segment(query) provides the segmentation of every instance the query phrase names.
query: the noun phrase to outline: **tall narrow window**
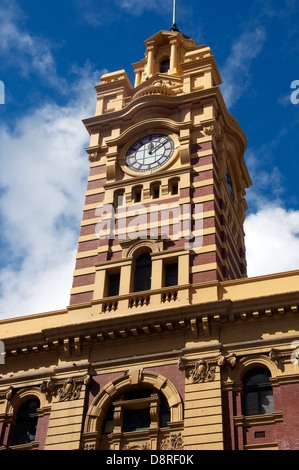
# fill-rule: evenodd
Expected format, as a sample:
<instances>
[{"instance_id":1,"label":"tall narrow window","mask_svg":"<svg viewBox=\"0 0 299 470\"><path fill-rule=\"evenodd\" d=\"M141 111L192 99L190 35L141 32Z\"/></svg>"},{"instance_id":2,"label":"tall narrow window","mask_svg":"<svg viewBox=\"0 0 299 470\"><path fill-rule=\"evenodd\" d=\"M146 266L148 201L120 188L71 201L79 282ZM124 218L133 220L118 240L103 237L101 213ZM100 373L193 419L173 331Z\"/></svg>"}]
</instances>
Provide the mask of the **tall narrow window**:
<instances>
[{"instance_id":1,"label":"tall narrow window","mask_svg":"<svg viewBox=\"0 0 299 470\"><path fill-rule=\"evenodd\" d=\"M144 253L137 258L135 267L134 288L135 292L147 290L150 290L151 286L151 275L152 265L151 260L150 253Z\"/></svg>"},{"instance_id":2,"label":"tall narrow window","mask_svg":"<svg viewBox=\"0 0 299 470\"><path fill-rule=\"evenodd\" d=\"M169 190L171 195L178 195L179 191L179 180L177 179L171 179L169 183Z\"/></svg>"},{"instance_id":3,"label":"tall narrow window","mask_svg":"<svg viewBox=\"0 0 299 470\"><path fill-rule=\"evenodd\" d=\"M228 167L225 176L225 182L230 195L232 199L233 202L234 200L234 193L232 181L231 175L229 170Z\"/></svg>"},{"instance_id":4,"label":"tall narrow window","mask_svg":"<svg viewBox=\"0 0 299 470\"><path fill-rule=\"evenodd\" d=\"M117 209L118 207L122 207L125 203L125 195L124 190L119 190L121 191L116 191L114 195L114 208Z\"/></svg>"},{"instance_id":5,"label":"tall narrow window","mask_svg":"<svg viewBox=\"0 0 299 470\"><path fill-rule=\"evenodd\" d=\"M171 190L171 194L173 195L177 195L178 193L178 183L174 183L172 186Z\"/></svg>"},{"instance_id":6,"label":"tall narrow window","mask_svg":"<svg viewBox=\"0 0 299 470\"><path fill-rule=\"evenodd\" d=\"M154 199L158 199L160 195L160 190L159 186L155 186L153 189L153 197Z\"/></svg>"},{"instance_id":7,"label":"tall narrow window","mask_svg":"<svg viewBox=\"0 0 299 470\"><path fill-rule=\"evenodd\" d=\"M174 263L170 264L166 264L165 267L165 287L173 286L178 284L178 265L177 263Z\"/></svg>"},{"instance_id":8,"label":"tall narrow window","mask_svg":"<svg viewBox=\"0 0 299 470\"><path fill-rule=\"evenodd\" d=\"M141 190L137 190L135 194L135 202L140 202L141 200Z\"/></svg>"},{"instance_id":9,"label":"tall narrow window","mask_svg":"<svg viewBox=\"0 0 299 470\"><path fill-rule=\"evenodd\" d=\"M116 273L114 274L110 274L109 277L108 293L108 297L117 296L119 295L120 276L120 273Z\"/></svg>"},{"instance_id":10,"label":"tall narrow window","mask_svg":"<svg viewBox=\"0 0 299 470\"><path fill-rule=\"evenodd\" d=\"M270 381L270 373L267 369L261 368L251 369L243 378L243 383L244 387L243 392L243 411L245 416L250 416L254 415L267 414L274 412L273 390Z\"/></svg>"},{"instance_id":11,"label":"tall narrow window","mask_svg":"<svg viewBox=\"0 0 299 470\"><path fill-rule=\"evenodd\" d=\"M151 188L150 189L151 195L153 199L158 199L160 196L160 183L154 182L156 183L151 184Z\"/></svg>"},{"instance_id":12,"label":"tall narrow window","mask_svg":"<svg viewBox=\"0 0 299 470\"><path fill-rule=\"evenodd\" d=\"M141 187L137 187L133 189L133 192L132 197L134 202L137 203L141 201L142 192L142 188Z\"/></svg>"},{"instance_id":13,"label":"tall narrow window","mask_svg":"<svg viewBox=\"0 0 299 470\"><path fill-rule=\"evenodd\" d=\"M160 65L160 73L167 73L170 68L170 60L169 58L164 60L163 60Z\"/></svg>"},{"instance_id":14,"label":"tall narrow window","mask_svg":"<svg viewBox=\"0 0 299 470\"><path fill-rule=\"evenodd\" d=\"M37 427L38 415L37 409L40 407L39 400L35 399L30 400L25 402L21 407L18 412L15 427L13 431L12 445L19 445L31 443L35 440L36 431Z\"/></svg>"}]
</instances>

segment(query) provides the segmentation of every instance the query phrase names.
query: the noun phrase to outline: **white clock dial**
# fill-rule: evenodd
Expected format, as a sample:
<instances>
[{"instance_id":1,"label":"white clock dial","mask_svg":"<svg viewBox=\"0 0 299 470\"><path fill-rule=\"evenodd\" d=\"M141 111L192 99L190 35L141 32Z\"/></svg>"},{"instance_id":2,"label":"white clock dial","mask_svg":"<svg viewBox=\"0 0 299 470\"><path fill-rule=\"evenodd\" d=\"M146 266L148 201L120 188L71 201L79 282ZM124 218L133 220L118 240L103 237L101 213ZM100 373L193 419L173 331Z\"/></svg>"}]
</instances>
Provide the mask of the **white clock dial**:
<instances>
[{"instance_id":1,"label":"white clock dial","mask_svg":"<svg viewBox=\"0 0 299 470\"><path fill-rule=\"evenodd\" d=\"M171 157L174 151L174 141L168 136L160 134L151 134L136 141L127 152L125 161L127 166L132 170L138 172L143 172L155 170L165 164Z\"/></svg>"}]
</instances>

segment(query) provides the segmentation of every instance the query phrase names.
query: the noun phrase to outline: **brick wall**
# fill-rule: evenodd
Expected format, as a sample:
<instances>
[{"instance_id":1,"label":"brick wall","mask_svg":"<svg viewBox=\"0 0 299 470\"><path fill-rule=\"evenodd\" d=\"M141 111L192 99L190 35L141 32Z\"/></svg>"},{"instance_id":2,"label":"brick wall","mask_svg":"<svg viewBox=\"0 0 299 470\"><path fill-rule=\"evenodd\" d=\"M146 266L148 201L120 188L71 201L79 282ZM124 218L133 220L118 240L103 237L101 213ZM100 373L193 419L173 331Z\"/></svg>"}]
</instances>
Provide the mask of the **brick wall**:
<instances>
[{"instance_id":1,"label":"brick wall","mask_svg":"<svg viewBox=\"0 0 299 470\"><path fill-rule=\"evenodd\" d=\"M234 428L233 421L233 416L237 416L243 414L240 407L241 397L240 393L230 392L223 392L223 399L224 435L225 449L230 450L243 450L245 446L265 446L276 442L279 450L299 450L299 384L285 384L273 388L275 412L282 412L283 421L272 424L262 424L255 426Z\"/></svg>"}]
</instances>

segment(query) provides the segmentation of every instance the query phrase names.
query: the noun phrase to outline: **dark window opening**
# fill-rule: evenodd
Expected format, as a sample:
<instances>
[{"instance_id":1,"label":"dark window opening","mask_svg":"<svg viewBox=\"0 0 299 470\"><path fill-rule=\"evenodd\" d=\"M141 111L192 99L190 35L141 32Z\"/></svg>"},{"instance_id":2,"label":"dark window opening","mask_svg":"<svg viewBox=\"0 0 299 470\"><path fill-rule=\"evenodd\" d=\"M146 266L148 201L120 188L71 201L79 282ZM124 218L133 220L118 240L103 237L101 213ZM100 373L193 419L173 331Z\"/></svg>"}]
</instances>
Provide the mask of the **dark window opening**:
<instances>
[{"instance_id":1,"label":"dark window opening","mask_svg":"<svg viewBox=\"0 0 299 470\"><path fill-rule=\"evenodd\" d=\"M151 423L150 412L149 407L144 409L140 409L136 410L132 409L124 409L123 420L123 424L122 428L123 432L130 432L144 430L149 428Z\"/></svg>"},{"instance_id":2,"label":"dark window opening","mask_svg":"<svg viewBox=\"0 0 299 470\"><path fill-rule=\"evenodd\" d=\"M115 195L114 202L114 206L115 208L123 206L125 202L125 195L123 191L121 192L117 192Z\"/></svg>"},{"instance_id":3,"label":"dark window opening","mask_svg":"<svg viewBox=\"0 0 299 470\"><path fill-rule=\"evenodd\" d=\"M150 253L145 253L137 258L136 263L135 269L134 286L134 292L137 292L146 290L150 290L151 286L151 274L152 266Z\"/></svg>"},{"instance_id":4,"label":"dark window opening","mask_svg":"<svg viewBox=\"0 0 299 470\"><path fill-rule=\"evenodd\" d=\"M174 285L178 285L178 264L176 263L172 263L174 264L166 264L165 267L165 287L174 286Z\"/></svg>"},{"instance_id":5,"label":"dark window opening","mask_svg":"<svg viewBox=\"0 0 299 470\"><path fill-rule=\"evenodd\" d=\"M102 434L109 434L113 432L114 428L114 406L112 405L106 414L102 429Z\"/></svg>"},{"instance_id":6,"label":"dark window opening","mask_svg":"<svg viewBox=\"0 0 299 470\"><path fill-rule=\"evenodd\" d=\"M135 389L137 390L132 390L128 392L124 395L124 400L134 400L142 398L146 398L150 397L153 391L152 389L141 389L143 390Z\"/></svg>"},{"instance_id":7,"label":"dark window opening","mask_svg":"<svg viewBox=\"0 0 299 470\"><path fill-rule=\"evenodd\" d=\"M168 402L166 398L163 394L159 394L160 401L159 420L159 426L162 427L166 427L170 421L171 417L170 408Z\"/></svg>"},{"instance_id":8,"label":"dark window opening","mask_svg":"<svg viewBox=\"0 0 299 470\"><path fill-rule=\"evenodd\" d=\"M12 445L18 445L27 444L35 441L36 432L38 419L38 414L37 409L40 407L38 399L33 399L24 403L21 407L17 415L16 424L13 432Z\"/></svg>"},{"instance_id":9,"label":"dark window opening","mask_svg":"<svg viewBox=\"0 0 299 470\"><path fill-rule=\"evenodd\" d=\"M231 175L228 168L227 169L225 176L225 180L227 188L232 199L233 202L234 200L234 193L232 181Z\"/></svg>"},{"instance_id":10,"label":"dark window opening","mask_svg":"<svg viewBox=\"0 0 299 470\"><path fill-rule=\"evenodd\" d=\"M142 193L142 188L140 187L135 187L133 190L132 197L134 202L137 203L141 201Z\"/></svg>"},{"instance_id":11,"label":"dark window opening","mask_svg":"<svg viewBox=\"0 0 299 470\"><path fill-rule=\"evenodd\" d=\"M270 373L267 369L260 368L250 370L244 377L243 382L244 387L243 394L243 400L244 416L250 416L264 414L268 414L274 412L274 407L273 390L270 381Z\"/></svg>"},{"instance_id":12,"label":"dark window opening","mask_svg":"<svg viewBox=\"0 0 299 470\"><path fill-rule=\"evenodd\" d=\"M178 184L176 183L174 183L171 188L171 194L173 195L177 195L178 193Z\"/></svg>"},{"instance_id":13,"label":"dark window opening","mask_svg":"<svg viewBox=\"0 0 299 470\"><path fill-rule=\"evenodd\" d=\"M109 275L109 276L108 297L117 296L119 295L120 277L120 273L117 273L113 274Z\"/></svg>"},{"instance_id":14,"label":"dark window opening","mask_svg":"<svg viewBox=\"0 0 299 470\"><path fill-rule=\"evenodd\" d=\"M170 68L170 59L166 59L162 61L160 65L160 73L167 73Z\"/></svg>"},{"instance_id":15,"label":"dark window opening","mask_svg":"<svg viewBox=\"0 0 299 470\"><path fill-rule=\"evenodd\" d=\"M155 199L159 198L160 193L159 188L160 187L155 187L153 190L153 198Z\"/></svg>"},{"instance_id":16,"label":"dark window opening","mask_svg":"<svg viewBox=\"0 0 299 470\"><path fill-rule=\"evenodd\" d=\"M153 389L136 389L128 392L121 396L121 403L128 402L123 408L122 415L122 432L132 432L150 429L151 419L149 402L146 404L137 400L151 398L153 395L153 400L158 394L159 402L159 427L167 427L171 419L170 407L166 398L162 393L156 394ZM117 400L109 409L106 415L103 423L102 434L106 435L112 433L113 433L115 424L114 421L114 405L117 405ZM127 404L132 400L132 407Z\"/></svg>"}]
</instances>

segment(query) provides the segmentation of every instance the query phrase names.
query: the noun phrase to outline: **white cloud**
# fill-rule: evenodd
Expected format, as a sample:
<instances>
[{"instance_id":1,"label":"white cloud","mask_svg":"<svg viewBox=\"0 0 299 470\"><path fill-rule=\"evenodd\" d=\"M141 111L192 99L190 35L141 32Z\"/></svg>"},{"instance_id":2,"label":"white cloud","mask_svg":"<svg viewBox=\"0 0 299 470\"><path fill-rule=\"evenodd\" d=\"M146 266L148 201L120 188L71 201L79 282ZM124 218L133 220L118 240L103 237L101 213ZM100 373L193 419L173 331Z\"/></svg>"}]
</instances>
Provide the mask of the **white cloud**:
<instances>
[{"instance_id":1,"label":"white cloud","mask_svg":"<svg viewBox=\"0 0 299 470\"><path fill-rule=\"evenodd\" d=\"M244 226L246 236L245 240L246 246L247 269L249 277L299 269L299 210L286 210L284 203L284 199L286 192L284 176L277 167L269 165L270 170L266 170L263 166L263 161L271 158L272 149L283 135L278 136L266 145L258 149L248 149L246 156L247 164L254 184L248 191L246 198L251 212L246 218Z\"/></svg>"},{"instance_id":2,"label":"white cloud","mask_svg":"<svg viewBox=\"0 0 299 470\"><path fill-rule=\"evenodd\" d=\"M0 129L1 149L0 157L1 161L0 188L4 188L0 201L0 208L2 231L2 239L7 243L7 251L1 253L2 268L0 272L0 317L4 318L64 308L68 305L76 252L78 232L82 215L88 170L88 162L84 147L89 144L89 136L80 119L94 115L96 97L92 86L98 82L99 74L92 74L88 68L81 71L81 76L69 91L77 98L71 100L64 106L49 102L39 107L33 112L20 118L13 130L2 125Z\"/></svg>"},{"instance_id":3,"label":"white cloud","mask_svg":"<svg viewBox=\"0 0 299 470\"><path fill-rule=\"evenodd\" d=\"M246 245L246 251L249 277L292 270L299 269L299 211L291 210L287 210L281 207L270 204L264 208L258 211L254 214L250 214L245 221Z\"/></svg>"},{"instance_id":4,"label":"white cloud","mask_svg":"<svg viewBox=\"0 0 299 470\"><path fill-rule=\"evenodd\" d=\"M251 82L250 69L252 60L256 58L260 54L266 39L265 31L263 27L257 27L253 30L244 31L234 43L230 54L221 70L221 74L223 82L222 89L222 93L225 101L228 108L232 107L238 100L242 94L249 86Z\"/></svg>"}]
</instances>

